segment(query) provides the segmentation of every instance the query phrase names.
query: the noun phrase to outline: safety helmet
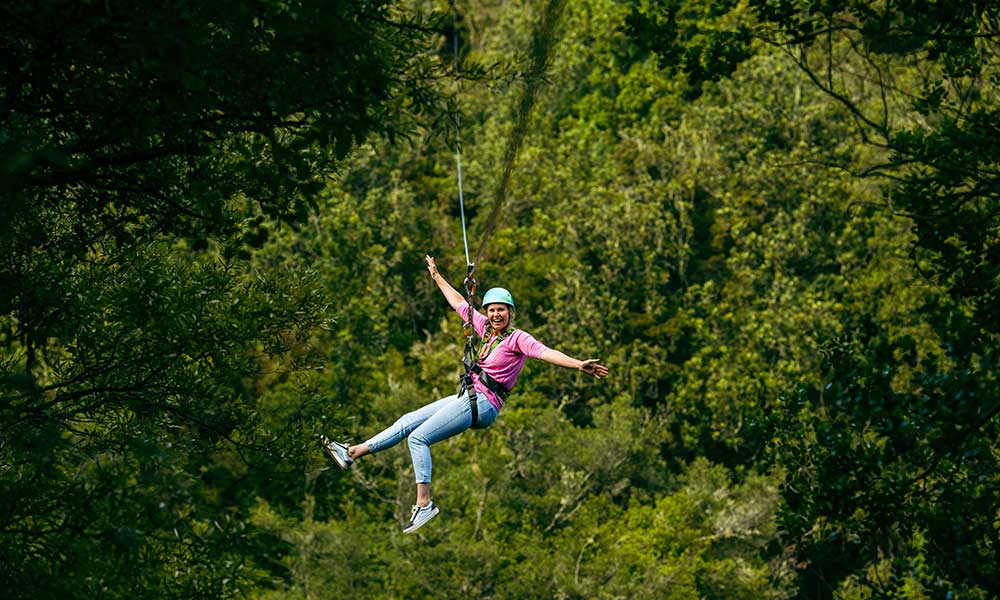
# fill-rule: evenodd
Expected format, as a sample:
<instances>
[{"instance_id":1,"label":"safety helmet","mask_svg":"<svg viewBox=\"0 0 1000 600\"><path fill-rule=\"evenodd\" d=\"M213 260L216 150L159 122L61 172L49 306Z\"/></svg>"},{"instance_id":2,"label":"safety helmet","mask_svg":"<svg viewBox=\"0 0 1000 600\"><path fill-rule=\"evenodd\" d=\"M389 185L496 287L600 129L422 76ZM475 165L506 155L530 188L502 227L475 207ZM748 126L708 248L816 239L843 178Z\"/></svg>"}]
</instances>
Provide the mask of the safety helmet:
<instances>
[{"instance_id":1,"label":"safety helmet","mask_svg":"<svg viewBox=\"0 0 1000 600\"><path fill-rule=\"evenodd\" d=\"M510 292L506 289L497 287L489 289L484 295L482 305L484 308L493 303L503 303L509 305L511 309L515 308L514 300Z\"/></svg>"}]
</instances>

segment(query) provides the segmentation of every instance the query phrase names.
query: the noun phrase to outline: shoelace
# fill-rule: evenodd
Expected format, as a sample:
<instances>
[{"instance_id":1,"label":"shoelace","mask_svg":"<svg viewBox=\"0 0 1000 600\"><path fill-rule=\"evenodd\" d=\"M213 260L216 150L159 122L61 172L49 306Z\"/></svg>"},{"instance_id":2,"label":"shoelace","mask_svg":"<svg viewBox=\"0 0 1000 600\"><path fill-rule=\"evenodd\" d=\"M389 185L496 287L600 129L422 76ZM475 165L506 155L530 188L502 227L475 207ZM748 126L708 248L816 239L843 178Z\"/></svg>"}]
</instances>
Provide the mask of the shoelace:
<instances>
[{"instance_id":1,"label":"shoelace","mask_svg":"<svg viewBox=\"0 0 1000 600\"><path fill-rule=\"evenodd\" d=\"M417 505L413 505L412 509L410 522L412 523L413 522L420 511L422 507L421 507Z\"/></svg>"}]
</instances>

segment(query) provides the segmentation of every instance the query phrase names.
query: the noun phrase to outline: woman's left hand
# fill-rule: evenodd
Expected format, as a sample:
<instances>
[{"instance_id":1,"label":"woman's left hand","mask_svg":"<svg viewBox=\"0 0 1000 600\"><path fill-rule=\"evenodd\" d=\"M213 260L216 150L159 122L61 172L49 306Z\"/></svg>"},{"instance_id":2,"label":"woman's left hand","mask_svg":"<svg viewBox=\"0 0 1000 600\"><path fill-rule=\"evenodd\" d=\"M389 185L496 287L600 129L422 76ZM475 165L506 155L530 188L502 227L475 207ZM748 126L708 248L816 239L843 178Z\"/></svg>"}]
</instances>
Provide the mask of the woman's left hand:
<instances>
[{"instance_id":1,"label":"woman's left hand","mask_svg":"<svg viewBox=\"0 0 1000 600\"><path fill-rule=\"evenodd\" d=\"M609 371L606 366L599 364L600 359L589 359L582 361L578 369L580 371L593 376L596 378L600 379L608 375Z\"/></svg>"}]
</instances>

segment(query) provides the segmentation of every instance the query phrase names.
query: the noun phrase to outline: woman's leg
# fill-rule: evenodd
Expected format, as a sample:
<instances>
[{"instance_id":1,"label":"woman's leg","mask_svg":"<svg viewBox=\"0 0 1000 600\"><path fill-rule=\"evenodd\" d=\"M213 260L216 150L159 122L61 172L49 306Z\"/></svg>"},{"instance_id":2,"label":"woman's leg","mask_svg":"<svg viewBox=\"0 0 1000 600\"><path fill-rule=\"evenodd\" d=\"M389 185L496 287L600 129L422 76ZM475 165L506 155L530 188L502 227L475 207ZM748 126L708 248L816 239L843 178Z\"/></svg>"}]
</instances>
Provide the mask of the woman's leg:
<instances>
[{"instance_id":1,"label":"woman's leg","mask_svg":"<svg viewBox=\"0 0 1000 600\"><path fill-rule=\"evenodd\" d=\"M450 396L431 403L402 416L393 424L364 443L350 447L348 451L351 458L355 459L367 454L379 452L392 447L399 443L415 429L423 423L432 415L446 405L454 396Z\"/></svg>"},{"instance_id":2,"label":"woman's leg","mask_svg":"<svg viewBox=\"0 0 1000 600\"><path fill-rule=\"evenodd\" d=\"M421 507L425 507L429 505L431 501L430 484L428 483L417 483L416 487L417 491L416 498L416 504Z\"/></svg>"},{"instance_id":3,"label":"woman's leg","mask_svg":"<svg viewBox=\"0 0 1000 600\"><path fill-rule=\"evenodd\" d=\"M463 432L471 427L471 412L468 399L464 394L461 398L454 396L447 398L447 402L409 434L408 442L413 462L417 486L417 506L426 506L430 501L430 484L432 476L432 462L429 446L433 444ZM486 427L496 419L496 410L482 394L477 394L477 400L481 423Z\"/></svg>"},{"instance_id":4,"label":"woman's leg","mask_svg":"<svg viewBox=\"0 0 1000 600\"><path fill-rule=\"evenodd\" d=\"M397 444L405 437L410 436L408 441L417 481L417 505L423 507L430 503L430 485L432 466L429 445L460 433L471 427L471 414L467 397L453 395L434 402L401 417L392 425L364 443L352 446L348 450L350 458L354 459L387 449ZM491 424L497 418L497 411L482 394L477 394L480 424L485 427Z\"/></svg>"}]
</instances>

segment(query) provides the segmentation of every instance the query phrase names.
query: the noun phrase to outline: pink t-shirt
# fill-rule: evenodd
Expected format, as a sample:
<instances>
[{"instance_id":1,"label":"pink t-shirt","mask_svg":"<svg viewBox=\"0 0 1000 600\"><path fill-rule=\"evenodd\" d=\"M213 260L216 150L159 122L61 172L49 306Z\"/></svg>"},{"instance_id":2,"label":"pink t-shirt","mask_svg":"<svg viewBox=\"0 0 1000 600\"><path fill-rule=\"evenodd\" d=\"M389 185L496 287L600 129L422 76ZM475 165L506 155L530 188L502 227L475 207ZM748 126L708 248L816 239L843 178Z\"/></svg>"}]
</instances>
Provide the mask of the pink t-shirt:
<instances>
[{"instance_id":1,"label":"pink t-shirt","mask_svg":"<svg viewBox=\"0 0 1000 600\"><path fill-rule=\"evenodd\" d=\"M507 390L512 390L527 358L539 358L548 348L529 334L520 330L514 330L505 337L486 358L479 361L480 367ZM484 394L499 412L503 405L503 400L487 388L479 379L478 375L474 373L473 377L475 390ZM482 337L489 326L488 319L478 311L473 311L473 326L476 333ZM463 302L457 309L458 314L465 320L469 310L469 303Z\"/></svg>"}]
</instances>

